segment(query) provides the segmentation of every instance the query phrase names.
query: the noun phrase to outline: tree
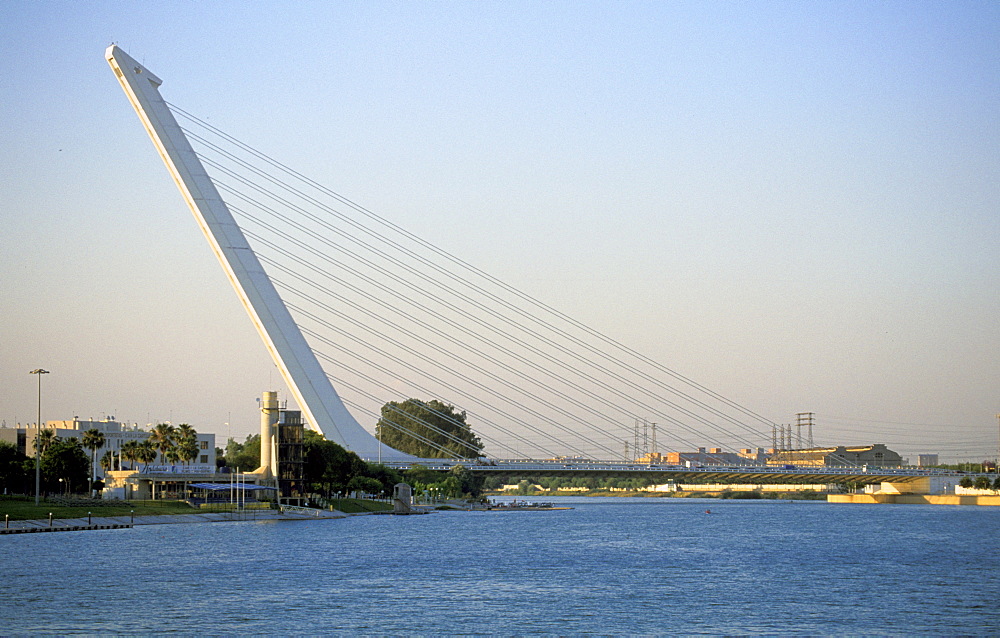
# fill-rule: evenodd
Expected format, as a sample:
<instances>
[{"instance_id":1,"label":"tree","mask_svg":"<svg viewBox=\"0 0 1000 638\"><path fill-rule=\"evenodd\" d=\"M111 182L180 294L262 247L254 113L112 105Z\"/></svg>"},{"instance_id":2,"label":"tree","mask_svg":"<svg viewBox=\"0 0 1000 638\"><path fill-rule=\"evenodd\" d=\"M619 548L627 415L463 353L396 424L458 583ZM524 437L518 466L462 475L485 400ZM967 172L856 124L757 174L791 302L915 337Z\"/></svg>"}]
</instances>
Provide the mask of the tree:
<instances>
[{"instance_id":1,"label":"tree","mask_svg":"<svg viewBox=\"0 0 1000 638\"><path fill-rule=\"evenodd\" d=\"M335 492L344 493L355 490L378 494L382 492L390 493L394 485L403 481L402 475L396 470L380 465L367 463L355 454L315 432L307 430L304 434L304 448L303 453L305 481L313 491L329 496Z\"/></svg>"},{"instance_id":2,"label":"tree","mask_svg":"<svg viewBox=\"0 0 1000 638\"><path fill-rule=\"evenodd\" d=\"M504 482L503 478L495 475L491 475L484 478L483 489L491 491L499 490L503 486Z\"/></svg>"},{"instance_id":3,"label":"tree","mask_svg":"<svg viewBox=\"0 0 1000 638\"><path fill-rule=\"evenodd\" d=\"M252 471L260 466L260 438L258 433L252 435L248 435L244 443L240 443L234 439L230 438L227 442L225 457L225 462L228 467L234 469L238 468L242 471Z\"/></svg>"},{"instance_id":4,"label":"tree","mask_svg":"<svg viewBox=\"0 0 1000 638\"><path fill-rule=\"evenodd\" d=\"M442 480L432 485L438 489L440 494L447 498L460 498L463 494L461 483L457 476L449 474Z\"/></svg>"},{"instance_id":5,"label":"tree","mask_svg":"<svg viewBox=\"0 0 1000 638\"><path fill-rule=\"evenodd\" d=\"M50 429L45 429L38 432L34 444L35 449L40 455L44 455L48 448L57 438L54 430Z\"/></svg>"},{"instance_id":6,"label":"tree","mask_svg":"<svg viewBox=\"0 0 1000 638\"><path fill-rule=\"evenodd\" d=\"M99 462L100 467L106 472L110 471L113 468L114 460L113 452L111 450L107 450L102 456Z\"/></svg>"},{"instance_id":7,"label":"tree","mask_svg":"<svg viewBox=\"0 0 1000 638\"><path fill-rule=\"evenodd\" d=\"M415 463L410 465L410 469L405 472L406 480L412 484L418 483L429 484L436 482L440 476L440 472L432 470L421 464Z\"/></svg>"},{"instance_id":8,"label":"tree","mask_svg":"<svg viewBox=\"0 0 1000 638\"><path fill-rule=\"evenodd\" d=\"M96 454L97 450L103 447L105 443L105 436L101 431L95 428L92 428L84 432L82 439L82 446L91 451L91 482L96 481Z\"/></svg>"},{"instance_id":9,"label":"tree","mask_svg":"<svg viewBox=\"0 0 1000 638\"><path fill-rule=\"evenodd\" d=\"M196 430L188 424L184 423L177 426L175 437L175 446L179 453L179 459L184 462L189 463L197 459L199 450L198 446Z\"/></svg>"},{"instance_id":10,"label":"tree","mask_svg":"<svg viewBox=\"0 0 1000 638\"><path fill-rule=\"evenodd\" d=\"M483 492L484 476L480 473L472 472L462 465L456 465L450 470L450 474L458 479L459 485L460 495L466 495L471 498L479 498Z\"/></svg>"},{"instance_id":11,"label":"tree","mask_svg":"<svg viewBox=\"0 0 1000 638\"><path fill-rule=\"evenodd\" d=\"M150 437L147 440L152 442L154 446L160 453L163 460L166 461L166 453L173 447L174 443L175 428L170 423L159 423L153 427Z\"/></svg>"},{"instance_id":12,"label":"tree","mask_svg":"<svg viewBox=\"0 0 1000 638\"><path fill-rule=\"evenodd\" d=\"M79 441L75 438L57 440L48 447L40 460L40 467L47 489L51 490L57 487L61 478L64 485L64 489L69 492L76 492L85 489L89 481L89 461Z\"/></svg>"},{"instance_id":13,"label":"tree","mask_svg":"<svg viewBox=\"0 0 1000 638\"><path fill-rule=\"evenodd\" d=\"M383 443L398 450L423 458L476 458L482 455L483 444L466 422L466 413L457 411L455 407L436 400L425 402L414 399L409 399L403 402L388 402L381 408L381 417L376 426L376 436Z\"/></svg>"},{"instance_id":14,"label":"tree","mask_svg":"<svg viewBox=\"0 0 1000 638\"><path fill-rule=\"evenodd\" d=\"M995 490L1000 491L1000 475L999 475L994 479L992 487Z\"/></svg>"},{"instance_id":15,"label":"tree","mask_svg":"<svg viewBox=\"0 0 1000 638\"><path fill-rule=\"evenodd\" d=\"M175 430L175 437L177 441L182 441L186 439L196 439L196 430L190 425L186 423L180 423Z\"/></svg>"},{"instance_id":16,"label":"tree","mask_svg":"<svg viewBox=\"0 0 1000 638\"><path fill-rule=\"evenodd\" d=\"M147 439L137 444L134 454L134 458L136 461L144 464L144 470L152 462L156 460L157 454L157 448L151 439Z\"/></svg>"},{"instance_id":17,"label":"tree","mask_svg":"<svg viewBox=\"0 0 1000 638\"><path fill-rule=\"evenodd\" d=\"M351 492L355 491L370 494L379 494L382 490L382 483L374 478L363 476L354 476L347 482L346 491Z\"/></svg>"},{"instance_id":18,"label":"tree","mask_svg":"<svg viewBox=\"0 0 1000 638\"><path fill-rule=\"evenodd\" d=\"M119 452L121 459L134 463L138 461L138 457L140 442L135 440L129 440L122 444Z\"/></svg>"},{"instance_id":19,"label":"tree","mask_svg":"<svg viewBox=\"0 0 1000 638\"><path fill-rule=\"evenodd\" d=\"M17 447L6 442L0 442L0 492L15 493L27 493L30 482L29 477L33 477L33 463L28 456L20 452ZM30 474L25 471L26 463L32 463L32 469Z\"/></svg>"},{"instance_id":20,"label":"tree","mask_svg":"<svg viewBox=\"0 0 1000 638\"><path fill-rule=\"evenodd\" d=\"M165 462L172 465L178 463L182 460L180 451L178 447L172 444L162 455Z\"/></svg>"},{"instance_id":21,"label":"tree","mask_svg":"<svg viewBox=\"0 0 1000 638\"><path fill-rule=\"evenodd\" d=\"M368 463L365 475L378 481L382 486L381 490L386 494L392 494L393 489L396 484L403 482L402 474L398 470L382 465Z\"/></svg>"},{"instance_id":22,"label":"tree","mask_svg":"<svg viewBox=\"0 0 1000 638\"><path fill-rule=\"evenodd\" d=\"M194 439L187 439L180 442L176 447L179 460L189 464L198 458L199 451L198 442Z\"/></svg>"},{"instance_id":23,"label":"tree","mask_svg":"<svg viewBox=\"0 0 1000 638\"><path fill-rule=\"evenodd\" d=\"M972 488L974 485L974 481L970 477L966 476L959 481L959 485L964 488Z\"/></svg>"},{"instance_id":24,"label":"tree","mask_svg":"<svg viewBox=\"0 0 1000 638\"><path fill-rule=\"evenodd\" d=\"M988 476L980 476L976 478L974 484L974 488L982 490L986 490L990 489L991 482Z\"/></svg>"}]
</instances>

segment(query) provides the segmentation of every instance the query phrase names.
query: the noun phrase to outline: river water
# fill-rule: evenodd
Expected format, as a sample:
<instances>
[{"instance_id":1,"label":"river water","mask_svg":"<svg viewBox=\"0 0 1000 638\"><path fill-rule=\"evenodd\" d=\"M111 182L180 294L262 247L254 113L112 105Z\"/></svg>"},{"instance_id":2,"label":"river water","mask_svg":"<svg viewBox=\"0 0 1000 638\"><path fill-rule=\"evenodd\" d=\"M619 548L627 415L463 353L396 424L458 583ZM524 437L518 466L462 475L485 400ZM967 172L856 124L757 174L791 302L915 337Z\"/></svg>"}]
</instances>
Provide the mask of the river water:
<instances>
[{"instance_id":1,"label":"river water","mask_svg":"<svg viewBox=\"0 0 1000 638\"><path fill-rule=\"evenodd\" d=\"M78 633L101 634L582 635L719 635L1000 635L1000 508L904 505L842 505L814 502L568 497L552 499L572 511L439 513L423 516L365 516L334 520L141 526L130 530L0 536L0 634Z\"/></svg>"}]
</instances>

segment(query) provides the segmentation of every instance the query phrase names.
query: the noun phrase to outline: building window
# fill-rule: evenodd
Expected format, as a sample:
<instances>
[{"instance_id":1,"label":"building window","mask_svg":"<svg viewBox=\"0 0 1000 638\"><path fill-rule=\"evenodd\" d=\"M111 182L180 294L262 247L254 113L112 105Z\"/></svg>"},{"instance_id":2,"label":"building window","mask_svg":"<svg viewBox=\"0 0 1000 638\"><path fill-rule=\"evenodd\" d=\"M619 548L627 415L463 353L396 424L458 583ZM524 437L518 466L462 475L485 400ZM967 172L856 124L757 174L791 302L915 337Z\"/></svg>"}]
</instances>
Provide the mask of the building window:
<instances>
[{"instance_id":1,"label":"building window","mask_svg":"<svg viewBox=\"0 0 1000 638\"><path fill-rule=\"evenodd\" d=\"M200 458L200 463L203 464L207 464L208 462L208 456L206 455L201 455Z\"/></svg>"},{"instance_id":2,"label":"building window","mask_svg":"<svg viewBox=\"0 0 1000 638\"><path fill-rule=\"evenodd\" d=\"M200 449L205 450L209 449L208 448L208 441L201 441L200 444Z\"/></svg>"}]
</instances>

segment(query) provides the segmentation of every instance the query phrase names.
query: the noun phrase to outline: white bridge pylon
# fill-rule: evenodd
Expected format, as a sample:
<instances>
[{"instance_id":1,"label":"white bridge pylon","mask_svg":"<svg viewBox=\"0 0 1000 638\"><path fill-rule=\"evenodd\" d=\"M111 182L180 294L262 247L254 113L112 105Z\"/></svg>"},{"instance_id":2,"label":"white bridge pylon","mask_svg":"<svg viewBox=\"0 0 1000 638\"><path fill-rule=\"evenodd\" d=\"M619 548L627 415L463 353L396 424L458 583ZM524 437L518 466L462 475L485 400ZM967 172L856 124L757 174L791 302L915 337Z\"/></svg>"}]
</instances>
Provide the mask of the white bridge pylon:
<instances>
[{"instance_id":1,"label":"white bridge pylon","mask_svg":"<svg viewBox=\"0 0 1000 638\"><path fill-rule=\"evenodd\" d=\"M193 214L258 331L309 426L363 458L403 461L415 458L385 445L362 427L346 408L272 283L169 108L159 93L160 79L114 44L106 49L106 58Z\"/></svg>"}]
</instances>

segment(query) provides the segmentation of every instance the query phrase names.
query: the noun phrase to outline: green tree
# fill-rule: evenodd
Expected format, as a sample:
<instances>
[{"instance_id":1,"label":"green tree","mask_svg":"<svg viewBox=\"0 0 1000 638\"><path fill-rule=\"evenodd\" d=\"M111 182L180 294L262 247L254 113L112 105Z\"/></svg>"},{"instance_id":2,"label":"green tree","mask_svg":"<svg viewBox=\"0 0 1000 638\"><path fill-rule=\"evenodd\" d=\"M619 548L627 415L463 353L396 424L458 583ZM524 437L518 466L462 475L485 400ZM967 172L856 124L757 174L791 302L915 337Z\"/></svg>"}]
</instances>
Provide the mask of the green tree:
<instances>
[{"instance_id":1,"label":"green tree","mask_svg":"<svg viewBox=\"0 0 1000 638\"><path fill-rule=\"evenodd\" d=\"M148 467L149 464L156 460L157 454L157 447L151 439L147 439L138 443L134 452L134 460L144 464L144 469Z\"/></svg>"},{"instance_id":2,"label":"green tree","mask_svg":"<svg viewBox=\"0 0 1000 638\"><path fill-rule=\"evenodd\" d=\"M399 471L382 465L368 463L365 475L378 481L382 486L382 490L386 495L391 495L396 484L403 482L403 476Z\"/></svg>"},{"instance_id":3,"label":"green tree","mask_svg":"<svg viewBox=\"0 0 1000 638\"><path fill-rule=\"evenodd\" d=\"M40 455L44 455L48 448L57 438L54 430L50 429L45 429L38 432L33 446L38 450Z\"/></svg>"},{"instance_id":4,"label":"green tree","mask_svg":"<svg viewBox=\"0 0 1000 638\"><path fill-rule=\"evenodd\" d=\"M456 476L449 473L449 475L445 476L442 480L432 485L438 489L439 494L447 498L459 498L463 496L463 492L460 479Z\"/></svg>"},{"instance_id":5,"label":"green tree","mask_svg":"<svg viewBox=\"0 0 1000 638\"><path fill-rule=\"evenodd\" d=\"M113 467L114 461L114 457L112 451L108 449L102 456L99 462L100 467L106 472L110 471Z\"/></svg>"},{"instance_id":6,"label":"green tree","mask_svg":"<svg viewBox=\"0 0 1000 638\"><path fill-rule=\"evenodd\" d=\"M476 458L482 455L483 444L466 422L466 413L457 411L455 407L436 400L425 402L413 398L402 402L388 402L381 408L381 417L376 426L376 437L386 445L421 458Z\"/></svg>"},{"instance_id":7,"label":"green tree","mask_svg":"<svg viewBox=\"0 0 1000 638\"><path fill-rule=\"evenodd\" d=\"M134 440L129 440L122 444L119 453L121 458L132 463L138 462L138 458L140 443L139 441L132 439ZM134 470L134 465L132 467Z\"/></svg>"},{"instance_id":8,"label":"green tree","mask_svg":"<svg viewBox=\"0 0 1000 638\"><path fill-rule=\"evenodd\" d=\"M196 430L188 424L183 423L177 426L175 440L175 446L178 451L178 455L180 460L189 464L197 459L199 451Z\"/></svg>"},{"instance_id":9,"label":"green tree","mask_svg":"<svg viewBox=\"0 0 1000 638\"><path fill-rule=\"evenodd\" d=\"M336 492L343 493L356 490L375 494L390 493L395 484L403 481L403 475L396 470L380 465L367 463L354 453L308 429L304 434L304 448L303 453L305 480L312 490L328 497Z\"/></svg>"},{"instance_id":10,"label":"green tree","mask_svg":"<svg viewBox=\"0 0 1000 638\"><path fill-rule=\"evenodd\" d=\"M430 484L438 481L440 476L440 472L430 469L423 465L415 462L405 474L406 480L412 483L417 483Z\"/></svg>"},{"instance_id":11,"label":"green tree","mask_svg":"<svg viewBox=\"0 0 1000 638\"><path fill-rule=\"evenodd\" d=\"M171 424L165 423L159 423L152 428L150 436L148 440L152 442L155 448L159 451L162 461L167 462L167 453L174 445L175 428Z\"/></svg>"},{"instance_id":12,"label":"green tree","mask_svg":"<svg viewBox=\"0 0 1000 638\"><path fill-rule=\"evenodd\" d=\"M995 491L996 490L1000 491L1000 475L999 475L994 479L992 487Z\"/></svg>"},{"instance_id":13,"label":"green tree","mask_svg":"<svg viewBox=\"0 0 1000 638\"><path fill-rule=\"evenodd\" d=\"M471 498L479 498L482 494L485 477L480 473L473 472L461 465L456 465L451 469L450 474L458 479L460 494L457 496L467 496Z\"/></svg>"},{"instance_id":14,"label":"green tree","mask_svg":"<svg viewBox=\"0 0 1000 638\"><path fill-rule=\"evenodd\" d=\"M494 491L499 490L504 483L504 479L501 476L491 475L484 478L483 490Z\"/></svg>"},{"instance_id":15,"label":"green tree","mask_svg":"<svg viewBox=\"0 0 1000 638\"><path fill-rule=\"evenodd\" d=\"M259 434L247 435L246 441L242 444L231 438L227 442L225 456L226 466L234 470L238 468L241 471L253 471L260 466L260 438Z\"/></svg>"},{"instance_id":16,"label":"green tree","mask_svg":"<svg viewBox=\"0 0 1000 638\"><path fill-rule=\"evenodd\" d=\"M974 486L977 489L986 490L990 489L991 482L988 476L980 476L975 479Z\"/></svg>"},{"instance_id":17,"label":"green tree","mask_svg":"<svg viewBox=\"0 0 1000 638\"><path fill-rule=\"evenodd\" d=\"M179 447L175 445L171 445L166 451L162 453L163 460L168 464L172 465L182 462L181 453Z\"/></svg>"},{"instance_id":18,"label":"green tree","mask_svg":"<svg viewBox=\"0 0 1000 638\"><path fill-rule=\"evenodd\" d=\"M105 445L105 437L102 431L92 428L84 432L82 439L82 446L91 451L91 482L96 481L96 452Z\"/></svg>"},{"instance_id":19,"label":"green tree","mask_svg":"<svg viewBox=\"0 0 1000 638\"><path fill-rule=\"evenodd\" d=\"M198 444L196 439L187 439L180 442L176 447L179 460L189 464L198 458L199 452Z\"/></svg>"},{"instance_id":20,"label":"green tree","mask_svg":"<svg viewBox=\"0 0 1000 638\"><path fill-rule=\"evenodd\" d=\"M40 469L47 488L50 491L59 487L62 478L62 488L69 492L76 492L83 491L89 482L89 461L79 441L75 438L57 440L50 445L40 459Z\"/></svg>"},{"instance_id":21,"label":"green tree","mask_svg":"<svg viewBox=\"0 0 1000 638\"><path fill-rule=\"evenodd\" d=\"M533 485L530 481L525 479L520 481L517 486L516 494L526 496L535 494L535 489Z\"/></svg>"},{"instance_id":22,"label":"green tree","mask_svg":"<svg viewBox=\"0 0 1000 638\"><path fill-rule=\"evenodd\" d=\"M971 488L974 486L974 482L972 478L966 476L959 481L959 485L964 488Z\"/></svg>"},{"instance_id":23,"label":"green tree","mask_svg":"<svg viewBox=\"0 0 1000 638\"><path fill-rule=\"evenodd\" d=\"M356 491L364 493L378 495L382 491L383 487L381 482L373 478L364 476L353 476L348 482L346 488L346 492L351 492Z\"/></svg>"},{"instance_id":24,"label":"green tree","mask_svg":"<svg viewBox=\"0 0 1000 638\"><path fill-rule=\"evenodd\" d=\"M28 493L29 476L33 477L33 461L26 455L20 452L15 445L0 441L0 492L13 493ZM31 464L32 470L30 474L25 471L26 464Z\"/></svg>"}]
</instances>

